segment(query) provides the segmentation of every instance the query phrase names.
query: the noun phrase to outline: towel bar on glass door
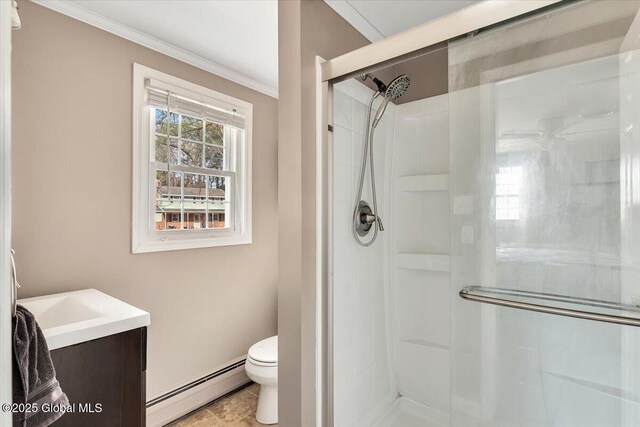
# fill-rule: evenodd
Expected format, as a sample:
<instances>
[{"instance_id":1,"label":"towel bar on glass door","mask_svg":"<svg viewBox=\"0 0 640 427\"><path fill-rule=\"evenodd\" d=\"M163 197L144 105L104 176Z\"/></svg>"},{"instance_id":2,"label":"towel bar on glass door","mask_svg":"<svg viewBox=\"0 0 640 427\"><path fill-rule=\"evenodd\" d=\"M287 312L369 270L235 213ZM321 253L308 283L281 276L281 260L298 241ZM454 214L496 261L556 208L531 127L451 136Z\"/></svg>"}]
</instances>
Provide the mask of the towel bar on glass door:
<instances>
[{"instance_id":1,"label":"towel bar on glass door","mask_svg":"<svg viewBox=\"0 0 640 427\"><path fill-rule=\"evenodd\" d=\"M603 322L632 326L640 326L640 308L632 305L622 304L613 302L559 295L507 289L476 286L471 286L462 289L459 294L463 299L513 308L543 313ZM564 307L559 307L509 299L507 297L518 298L527 298L546 301L552 301L564 304L572 304L635 313L638 317L633 317L587 311Z\"/></svg>"}]
</instances>

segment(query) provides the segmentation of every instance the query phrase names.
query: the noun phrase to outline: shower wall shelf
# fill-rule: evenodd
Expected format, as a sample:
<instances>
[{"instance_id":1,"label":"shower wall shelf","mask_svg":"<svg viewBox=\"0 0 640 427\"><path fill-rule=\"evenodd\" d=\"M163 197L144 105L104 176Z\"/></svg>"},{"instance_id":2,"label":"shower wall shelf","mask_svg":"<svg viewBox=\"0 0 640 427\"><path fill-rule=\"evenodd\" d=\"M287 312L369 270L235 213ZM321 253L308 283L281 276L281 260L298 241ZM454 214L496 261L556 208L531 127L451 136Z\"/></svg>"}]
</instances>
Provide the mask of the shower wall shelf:
<instances>
[{"instance_id":1,"label":"shower wall shelf","mask_svg":"<svg viewBox=\"0 0 640 427\"><path fill-rule=\"evenodd\" d=\"M401 337L400 342L407 343L424 347L432 348L442 350L450 350L450 346L448 345L438 343L420 338L408 338L402 339Z\"/></svg>"},{"instance_id":2,"label":"shower wall shelf","mask_svg":"<svg viewBox=\"0 0 640 427\"><path fill-rule=\"evenodd\" d=\"M450 271L450 255L430 254L408 253L398 253L396 258L397 262L397 267L407 269L412 269L429 271L448 272Z\"/></svg>"},{"instance_id":3,"label":"shower wall shelf","mask_svg":"<svg viewBox=\"0 0 640 427\"><path fill-rule=\"evenodd\" d=\"M475 286L471 286L462 289L459 293L460 297L467 300L507 307L555 315L630 326L640 326L640 307L633 305L607 301L537 292L524 291L509 289Z\"/></svg>"},{"instance_id":4,"label":"shower wall shelf","mask_svg":"<svg viewBox=\"0 0 640 427\"><path fill-rule=\"evenodd\" d=\"M430 174L428 175L420 175L397 177L397 187L399 191L408 192L433 191L449 191L449 174Z\"/></svg>"}]
</instances>

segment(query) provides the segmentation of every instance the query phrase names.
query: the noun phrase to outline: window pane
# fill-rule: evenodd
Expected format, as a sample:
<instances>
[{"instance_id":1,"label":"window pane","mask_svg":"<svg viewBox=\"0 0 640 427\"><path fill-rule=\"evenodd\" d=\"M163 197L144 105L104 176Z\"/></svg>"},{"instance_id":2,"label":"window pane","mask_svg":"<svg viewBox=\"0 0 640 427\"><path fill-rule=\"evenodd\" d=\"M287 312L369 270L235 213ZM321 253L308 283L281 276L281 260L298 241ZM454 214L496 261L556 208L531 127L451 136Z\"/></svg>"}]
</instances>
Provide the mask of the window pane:
<instances>
[{"instance_id":1,"label":"window pane","mask_svg":"<svg viewBox=\"0 0 640 427\"><path fill-rule=\"evenodd\" d=\"M156 128L155 132L158 133L165 134L166 136L167 130L167 124L166 120L167 116L167 112L164 110L159 109L155 109L155 119L156 125L155 123Z\"/></svg>"},{"instance_id":2,"label":"window pane","mask_svg":"<svg viewBox=\"0 0 640 427\"><path fill-rule=\"evenodd\" d=\"M204 218L206 214L206 175L192 174L186 173L184 183L184 198L183 207L185 216L184 219L184 229L191 229L204 228Z\"/></svg>"},{"instance_id":3,"label":"window pane","mask_svg":"<svg viewBox=\"0 0 640 427\"><path fill-rule=\"evenodd\" d=\"M156 230L166 230L166 215L164 207L163 193L162 189L166 189L167 183L167 172L165 171L156 170L155 193L156 204L155 225Z\"/></svg>"},{"instance_id":4,"label":"window pane","mask_svg":"<svg viewBox=\"0 0 640 427\"><path fill-rule=\"evenodd\" d=\"M167 171L163 170L156 170L156 209L155 222L156 230L161 230L180 229L181 199L181 191L180 186L181 174L172 172L170 186L167 185Z\"/></svg>"},{"instance_id":5,"label":"window pane","mask_svg":"<svg viewBox=\"0 0 640 427\"><path fill-rule=\"evenodd\" d=\"M522 189L523 173L523 169L520 165L513 167L500 167L499 171L496 175L496 220L520 220L520 194Z\"/></svg>"},{"instance_id":6,"label":"window pane","mask_svg":"<svg viewBox=\"0 0 640 427\"><path fill-rule=\"evenodd\" d=\"M168 152L167 137L156 135L155 138L155 161L160 162L166 163L168 160Z\"/></svg>"},{"instance_id":7,"label":"window pane","mask_svg":"<svg viewBox=\"0 0 640 427\"><path fill-rule=\"evenodd\" d=\"M225 196L226 182L226 177L211 175L208 178L208 187L209 191L208 194L211 198L211 196L218 196L223 197Z\"/></svg>"},{"instance_id":8,"label":"window pane","mask_svg":"<svg viewBox=\"0 0 640 427\"><path fill-rule=\"evenodd\" d=\"M155 132L165 135L167 134L167 114L166 110L155 108ZM178 130L179 116L175 113L171 113L171 136L178 136Z\"/></svg>"},{"instance_id":9,"label":"window pane","mask_svg":"<svg viewBox=\"0 0 640 427\"><path fill-rule=\"evenodd\" d=\"M196 197L206 197L206 176L201 174L185 173L184 188L184 193L185 197L189 196Z\"/></svg>"},{"instance_id":10,"label":"window pane","mask_svg":"<svg viewBox=\"0 0 640 427\"><path fill-rule=\"evenodd\" d=\"M181 137L184 139L188 139L198 141L202 141L203 124L202 120L187 116L182 116L181 129Z\"/></svg>"},{"instance_id":11,"label":"window pane","mask_svg":"<svg viewBox=\"0 0 640 427\"><path fill-rule=\"evenodd\" d=\"M170 137L171 136L173 136L178 137L178 133L179 115L175 113L171 113Z\"/></svg>"},{"instance_id":12,"label":"window pane","mask_svg":"<svg viewBox=\"0 0 640 427\"><path fill-rule=\"evenodd\" d=\"M496 209L500 210L501 209L508 209L508 198L503 196L500 196L496 197Z\"/></svg>"},{"instance_id":13,"label":"window pane","mask_svg":"<svg viewBox=\"0 0 640 427\"><path fill-rule=\"evenodd\" d=\"M168 199L170 195L172 199L173 198L179 198L181 194L181 182L181 172L171 172L171 180L170 185L171 186L167 187L167 170L158 169L156 172L156 187L157 197L165 198Z\"/></svg>"},{"instance_id":14,"label":"window pane","mask_svg":"<svg viewBox=\"0 0 640 427\"><path fill-rule=\"evenodd\" d=\"M185 220L184 229L201 229L205 228L205 218L206 214L205 214L204 209L201 213L187 212L185 210Z\"/></svg>"},{"instance_id":15,"label":"window pane","mask_svg":"<svg viewBox=\"0 0 640 427\"><path fill-rule=\"evenodd\" d=\"M205 141L212 144L223 145L223 126L217 123L207 122L206 124L206 128Z\"/></svg>"},{"instance_id":16,"label":"window pane","mask_svg":"<svg viewBox=\"0 0 640 427\"><path fill-rule=\"evenodd\" d=\"M182 142L181 149L181 156L182 164L184 165L202 167L203 143L188 142L184 141L186 142Z\"/></svg>"},{"instance_id":17,"label":"window pane","mask_svg":"<svg viewBox=\"0 0 640 427\"><path fill-rule=\"evenodd\" d=\"M207 228L223 228L228 227L225 215L227 205L226 200L226 193L227 183L225 177L213 176L207 176L207 188L208 194L207 201L209 213L207 220Z\"/></svg>"},{"instance_id":18,"label":"window pane","mask_svg":"<svg viewBox=\"0 0 640 427\"><path fill-rule=\"evenodd\" d=\"M510 197L509 198L508 205L509 209L518 209L520 204L519 201L519 197L517 196L512 196Z\"/></svg>"},{"instance_id":19,"label":"window pane","mask_svg":"<svg viewBox=\"0 0 640 427\"><path fill-rule=\"evenodd\" d=\"M222 170L224 167L224 153L223 148L219 147L211 146L207 145L205 148L205 166L206 168Z\"/></svg>"},{"instance_id":20,"label":"window pane","mask_svg":"<svg viewBox=\"0 0 640 427\"><path fill-rule=\"evenodd\" d=\"M180 144L178 139L176 138L170 138L171 158L171 164L178 164L178 159L180 159Z\"/></svg>"}]
</instances>

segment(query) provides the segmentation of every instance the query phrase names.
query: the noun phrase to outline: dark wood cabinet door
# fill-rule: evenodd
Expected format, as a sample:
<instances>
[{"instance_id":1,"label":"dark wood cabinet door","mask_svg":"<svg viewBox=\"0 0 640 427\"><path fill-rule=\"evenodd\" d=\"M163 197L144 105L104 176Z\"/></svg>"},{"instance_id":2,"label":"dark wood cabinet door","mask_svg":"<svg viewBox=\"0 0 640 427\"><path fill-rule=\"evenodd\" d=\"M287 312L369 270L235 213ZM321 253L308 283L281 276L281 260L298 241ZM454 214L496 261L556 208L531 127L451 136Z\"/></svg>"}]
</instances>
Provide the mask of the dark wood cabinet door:
<instances>
[{"instance_id":1,"label":"dark wood cabinet door","mask_svg":"<svg viewBox=\"0 0 640 427\"><path fill-rule=\"evenodd\" d=\"M51 352L58 380L73 407L74 412L64 414L54 425L58 427L120 427L145 427L145 413L146 327L55 350Z\"/></svg>"}]
</instances>

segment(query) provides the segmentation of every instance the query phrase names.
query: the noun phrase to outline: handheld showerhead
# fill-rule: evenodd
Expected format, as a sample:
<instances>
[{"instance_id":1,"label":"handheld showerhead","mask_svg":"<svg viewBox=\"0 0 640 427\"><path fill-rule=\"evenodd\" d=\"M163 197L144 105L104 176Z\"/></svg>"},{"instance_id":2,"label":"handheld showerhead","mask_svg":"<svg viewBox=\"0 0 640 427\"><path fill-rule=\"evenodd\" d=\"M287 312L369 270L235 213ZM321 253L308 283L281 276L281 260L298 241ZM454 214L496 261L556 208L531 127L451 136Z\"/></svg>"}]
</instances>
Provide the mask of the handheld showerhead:
<instances>
[{"instance_id":1,"label":"handheld showerhead","mask_svg":"<svg viewBox=\"0 0 640 427\"><path fill-rule=\"evenodd\" d=\"M376 113L372 126L376 127L381 119L386 109L389 102L394 101L401 97L407 90L410 84L410 78L406 75L401 75L393 80L386 88L384 94L384 98L381 104Z\"/></svg>"},{"instance_id":2,"label":"handheld showerhead","mask_svg":"<svg viewBox=\"0 0 640 427\"><path fill-rule=\"evenodd\" d=\"M379 122L382 118L386 110L387 106L391 99L391 97L385 96L381 104L376 112L375 118L374 119L372 123L373 128L377 127L377 126Z\"/></svg>"},{"instance_id":3,"label":"handheld showerhead","mask_svg":"<svg viewBox=\"0 0 640 427\"><path fill-rule=\"evenodd\" d=\"M400 75L392 81L387 87L384 95L390 97L394 101L401 97L407 90L410 84L410 78L406 75Z\"/></svg>"}]
</instances>

